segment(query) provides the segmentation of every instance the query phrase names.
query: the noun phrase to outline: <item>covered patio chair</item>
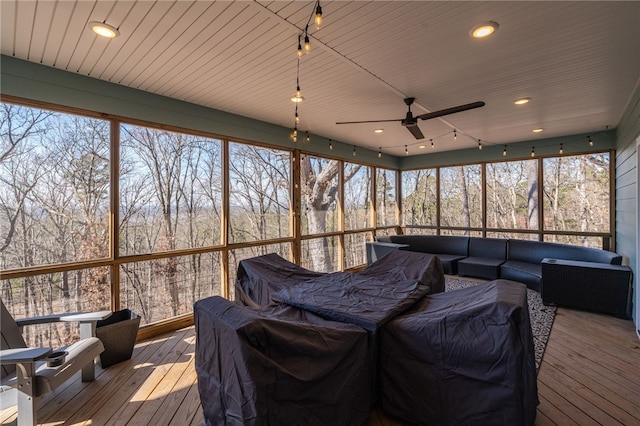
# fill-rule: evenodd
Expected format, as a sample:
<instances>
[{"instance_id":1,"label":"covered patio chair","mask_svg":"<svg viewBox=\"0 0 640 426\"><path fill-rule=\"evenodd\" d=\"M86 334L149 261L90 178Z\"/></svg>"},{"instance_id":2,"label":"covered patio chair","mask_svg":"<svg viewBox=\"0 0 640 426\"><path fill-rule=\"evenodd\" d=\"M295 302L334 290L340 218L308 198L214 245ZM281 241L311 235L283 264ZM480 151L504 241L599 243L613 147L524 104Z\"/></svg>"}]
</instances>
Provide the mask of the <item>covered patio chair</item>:
<instances>
[{"instance_id":1,"label":"covered patio chair","mask_svg":"<svg viewBox=\"0 0 640 426\"><path fill-rule=\"evenodd\" d=\"M97 321L107 318L111 315L111 311L48 316L15 320L0 299L0 326L1 330L0 367L1 378L0 387L0 410L17 404L18 412L17 426L37 424L36 399L51 392L78 372L82 370L82 382L93 381L95 377L95 367L94 360L104 349L103 344L95 335ZM64 358L47 362L47 358L52 359L53 348L47 347L28 347L22 335L22 327L26 325L42 324L59 321L76 322L80 324L80 340L65 348L57 350L67 352Z\"/></svg>"}]
</instances>

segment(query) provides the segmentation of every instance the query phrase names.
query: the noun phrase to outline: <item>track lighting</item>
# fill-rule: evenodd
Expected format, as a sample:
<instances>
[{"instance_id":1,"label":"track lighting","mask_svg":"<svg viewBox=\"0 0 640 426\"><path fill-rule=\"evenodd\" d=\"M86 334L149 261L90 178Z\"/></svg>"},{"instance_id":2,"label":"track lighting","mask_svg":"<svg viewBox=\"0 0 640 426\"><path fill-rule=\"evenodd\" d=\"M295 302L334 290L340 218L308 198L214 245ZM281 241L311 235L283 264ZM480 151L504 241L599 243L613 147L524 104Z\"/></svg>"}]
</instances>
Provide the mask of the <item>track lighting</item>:
<instances>
[{"instance_id":1,"label":"track lighting","mask_svg":"<svg viewBox=\"0 0 640 426\"><path fill-rule=\"evenodd\" d=\"M297 136L298 132L297 127L294 127L294 129L292 135L292 139L294 143L297 142Z\"/></svg>"},{"instance_id":2,"label":"track lighting","mask_svg":"<svg viewBox=\"0 0 640 426\"><path fill-rule=\"evenodd\" d=\"M478 140L478 150L482 150L483 148L483 147L480 140Z\"/></svg>"},{"instance_id":3,"label":"track lighting","mask_svg":"<svg viewBox=\"0 0 640 426\"><path fill-rule=\"evenodd\" d=\"M430 139L431 144L431 148L433 149L435 148L433 140L434 139Z\"/></svg>"},{"instance_id":4,"label":"track lighting","mask_svg":"<svg viewBox=\"0 0 640 426\"><path fill-rule=\"evenodd\" d=\"M332 152L333 148L332 142L330 139L329 142L329 150L331 150Z\"/></svg>"},{"instance_id":5,"label":"track lighting","mask_svg":"<svg viewBox=\"0 0 640 426\"><path fill-rule=\"evenodd\" d=\"M305 136L305 140L307 143L310 142L310 135L308 131L306 131Z\"/></svg>"},{"instance_id":6,"label":"track lighting","mask_svg":"<svg viewBox=\"0 0 640 426\"><path fill-rule=\"evenodd\" d=\"M561 143L560 146L559 154L563 154L563 143Z\"/></svg>"},{"instance_id":7,"label":"track lighting","mask_svg":"<svg viewBox=\"0 0 640 426\"><path fill-rule=\"evenodd\" d=\"M298 58L302 57L303 51L302 52L301 40L301 36L300 34L298 35L298 39L297 54Z\"/></svg>"},{"instance_id":8,"label":"track lighting","mask_svg":"<svg viewBox=\"0 0 640 426\"><path fill-rule=\"evenodd\" d=\"M306 53L309 53L310 51L310 40L307 32L305 29L304 45L304 49Z\"/></svg>"},{"instance_id":9,"label":"track lighting","mask_svg":"<svg viewBox=\"0 0 640 426\"><path fill-rule=\"evenodd\" d=\"M378 154L378 158L381 158L382 157L382 153L381 148L380 146Z\"/></svg>"},{"instance_id":10,"label":"track lighting","mask_svg":"<svg viewBox=\"0 0 640 426\"><path fill-rule=\"evenodd\" d=\"M588 140L589 146L593 146L594 144L594 143L590 136L588 136Z\"/></svg>"},{"instance_id":11,"label":"track lighting","mask_svg":"<svg viewBox=\"0 0 640 426\"><path fill-rule=\"evenodd\" d=\"M408 152L408 147L409 146L405 145L405 155L406 155L410 154Z\"/></svg>"},{"instance_id":12,"label":"track lighting","mask_svg":"<svg viewBox=\"0 0 640 426\"><path fill-rule=\"evenodd\" d=\"M352 155L355 156L356 156L356 147L357 146L353 145L353 151Z\"/></svg>"},{"instance_id":13,"label":"track lighting","mask_svg":"<svg viewBox=\"0 0 640 426\"><path fill-rule=\"evenodd\" d=\"M505 145L504 148L502 155L505 156L507 155L507 145Z\"/></svg>"},{"instance_id":14,"label":"track lighting","mask_svg":"<svg viewBox=\"0 0 640 426\"><path fill-rule=\"evenodd\" d=\"M297 104L296 106L295 119L295 123L299 123L300 122L300 118L298 113L297 110Z\"/></svg>"},{"instance_id":15,"label":"track lighting","mask_svg":"<svg viewBox=\"0 0 640 426\"><path fill-rule=\"evenodd\" d=\"M535 157L535 151L534 149L536 148L532 147L531 156L532 158Z\"/></svg>"},{"instance_id":16,"label":"track lighting","mask_svg":"<svg viewBox=\"0 0 640 426\"><path fill-rule=\"evenodd\" d=\"M455 128L454 131L454 141L457 141L457 132Z\"/></svg>"}]
</instances>

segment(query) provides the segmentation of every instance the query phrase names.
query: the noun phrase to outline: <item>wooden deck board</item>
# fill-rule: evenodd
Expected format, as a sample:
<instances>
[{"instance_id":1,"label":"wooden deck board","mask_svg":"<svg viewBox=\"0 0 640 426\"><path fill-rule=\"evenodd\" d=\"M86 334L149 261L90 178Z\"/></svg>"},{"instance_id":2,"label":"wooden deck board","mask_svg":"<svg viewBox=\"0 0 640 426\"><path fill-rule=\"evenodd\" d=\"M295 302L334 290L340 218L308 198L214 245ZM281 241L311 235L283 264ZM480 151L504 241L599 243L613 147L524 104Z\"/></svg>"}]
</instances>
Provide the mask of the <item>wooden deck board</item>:
<instances>
[{"instance_id":1,"label":"wooden deck board","mask_svg":"<svg viewBox=\"0 0 640 426\"><path fill-rule=\"evenodd\" d=\"M640 393L640 342L631 321L592 313L559 308L555 320L538 377L539 404L536 425L541 426L553 425L640 424L640 407L637 403L637 397ZM96 382L82 383L79 378L68 382L54 393L40 400L39 418L43 425L189 425L200 426L204 424L194 365L195 347L195 327L185 329L138 344L132 360L120 363L103 370L98 367ZM367 421L366 426L402 426L407 424L376 409ZM0 421L4 424L16 424L15 407L0 411Z\"/></svg>"}]
</instances>

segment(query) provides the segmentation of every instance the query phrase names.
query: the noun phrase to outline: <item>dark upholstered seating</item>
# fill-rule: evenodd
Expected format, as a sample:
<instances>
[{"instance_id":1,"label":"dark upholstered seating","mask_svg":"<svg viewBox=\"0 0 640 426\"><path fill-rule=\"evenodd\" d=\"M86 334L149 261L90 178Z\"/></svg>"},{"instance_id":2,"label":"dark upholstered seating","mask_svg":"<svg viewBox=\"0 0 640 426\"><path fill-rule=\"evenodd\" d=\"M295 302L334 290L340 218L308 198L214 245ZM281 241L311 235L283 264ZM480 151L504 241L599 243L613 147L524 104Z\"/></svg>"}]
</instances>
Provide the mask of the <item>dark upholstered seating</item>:
<instances>
[{"instance_id":1,"label":"dark upholstered seating","mask_svg":"<svg viewBox=\"0 0 640 426\"><path fill-rule=\"evenodd\" d=\"M408 244L410 247L402 247L401 250L415 251L434 254L440 259L445 274L454 275L458 273L458 261L468 256L468 251L469 237L459 236L443 236L421 235L398 235L390 237L390 242L398 244Z\"/></svg>"},{"instance_id":2,"label":"dark upholstered seating","mask_svg":"<svg viewBox=\"0 0 640 426\"><path fill-rule=\"evenodd\" d=\"M537 389L533 342L526 297L526 288L523 284L504 280L497 280L472 287L428 296L411 311L390 321L382 331L380 339L380 371L383 409L388 413L418 424L443 425L532 425L536 417Z\"/></svg>"},{"instance_id":3,"label":"dark upholstered seating","mask_svg":"<svg viewBox=\"0 0 640 426\"><path fill-rule=\"evenodd\" d=\"M469 243L469 257L458 261L458 275L475 277L488 279L492 280L500 277L500 266L506 261L507 251L507 239L477 238L470 238Z\"/></svg>"},{"instance_id":4,"label":"dark upholstered seating","mask_svg":"<svg viewBox=\"0 0 640 426\"><path fill-rule=\"evenodd\" d=\"M612 252L584 247L553 243L525 240L513 240L508 241L508 260L501 266L500 277L525 283L528 287L540 292L543 282L541 261L545 258L549 258L584 261L611 264L621 264L622 256Z\"/></svg>"}]
</instances>

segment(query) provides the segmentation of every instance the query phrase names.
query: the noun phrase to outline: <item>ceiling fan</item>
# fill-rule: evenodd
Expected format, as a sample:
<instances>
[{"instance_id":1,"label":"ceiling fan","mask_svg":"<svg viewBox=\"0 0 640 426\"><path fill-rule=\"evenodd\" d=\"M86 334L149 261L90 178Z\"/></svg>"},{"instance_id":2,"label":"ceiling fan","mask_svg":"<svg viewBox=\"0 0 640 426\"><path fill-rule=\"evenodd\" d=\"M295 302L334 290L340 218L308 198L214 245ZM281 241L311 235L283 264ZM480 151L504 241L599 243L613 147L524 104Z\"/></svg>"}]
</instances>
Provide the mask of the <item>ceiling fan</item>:
<instances>
[{"instance_id":1,"label":"ceiling fan","mask_svg":"<svg viewBox=\"0 0 640 426\"><path fill-rule=\"evenodd\" d=\"M414 117L411 111L411 106L414 102L416 98L410 97L403 100L408 107L408 111L404 119L377 120L363 121L335 122L338 124L351 124L364 123L387 122L399 121L405 127L409 130L416 139L423 139L424 136L418 126L418 119L426 120L460 112L484 106L486 102L479 101L423 114Z\"/></svg>"}]
</instances>

